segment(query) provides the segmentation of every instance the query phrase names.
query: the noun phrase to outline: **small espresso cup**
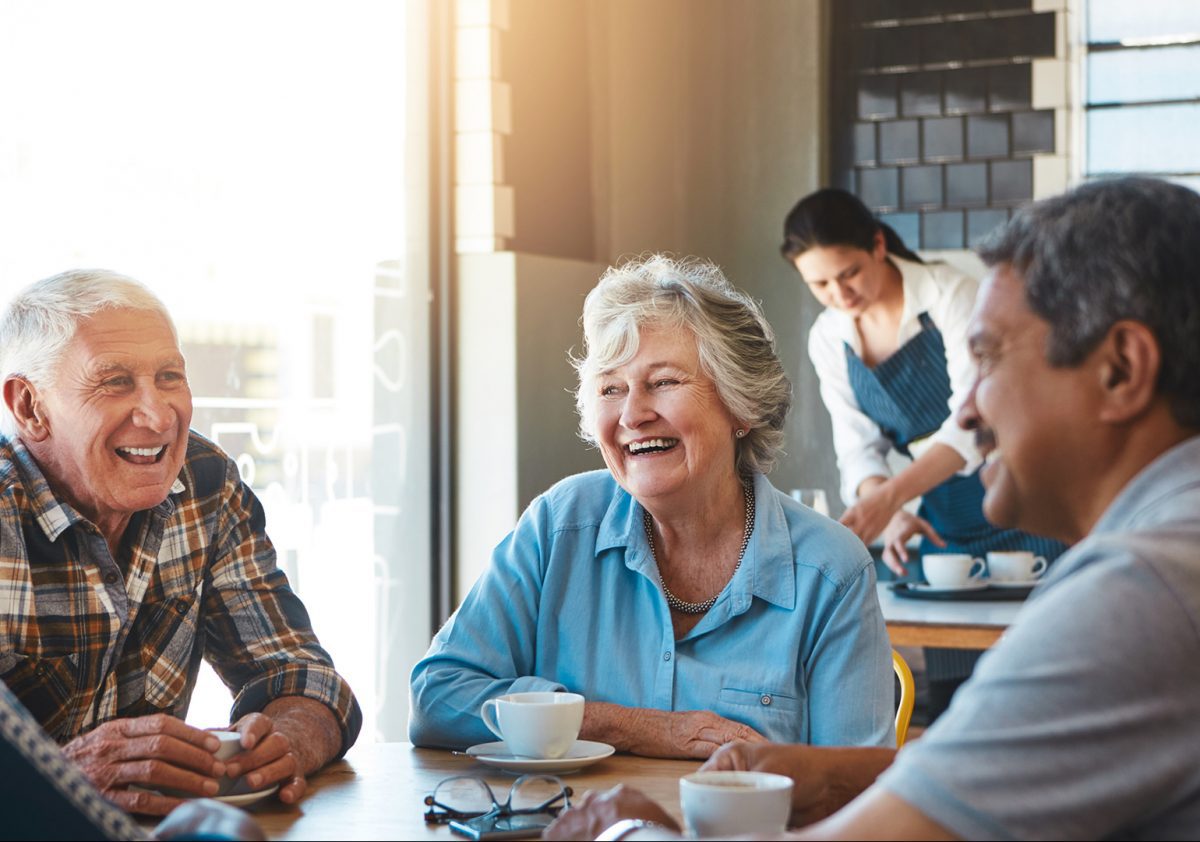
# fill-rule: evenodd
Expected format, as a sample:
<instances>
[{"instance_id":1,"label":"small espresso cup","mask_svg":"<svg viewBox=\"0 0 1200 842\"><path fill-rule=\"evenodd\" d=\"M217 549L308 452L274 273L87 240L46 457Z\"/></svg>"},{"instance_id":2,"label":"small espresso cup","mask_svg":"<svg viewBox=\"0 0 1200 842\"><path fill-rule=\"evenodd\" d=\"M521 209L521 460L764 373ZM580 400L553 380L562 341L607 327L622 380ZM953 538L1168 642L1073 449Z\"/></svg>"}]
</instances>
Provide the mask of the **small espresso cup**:
<instances>
[{"instance_id":1,"label":"small espresso cup","mask_svg":"<svg viewBox=\"0 0 1200 842\"><path fill-rule=\"evenodd\" d=\"M791 778L778 774L744 771L713 771L693 773L680 779L680 802L688 833L693 836L720 838L729 838L735 835L764 836L779 834L785 830L791 813L793 782Z\"/></svg>"},{"instance_id":2,"label":"small espresso cup","mask_svg":"<svg viewBox=\"0 0 1200 842\"><path fill-rule=\"evenodd\" d=\"M241 744L241 734L233 731L209 731L221 742L214 754L216 759L225 762L243 751ZM218 796L232 794L235 787L244 786L243 778L232 779L227 776L223 776L217 780L219 787Z\"/></svg>"},{"instance_id":3,"label":"small espresso cup","mask_svg":"<svg viewBox=\"0 0 1200 842\"><path fill-rule=\"evenodd\" d=\"M480 714L486 726L504 741L512 755L542 759L556 759L565 756L576 740L581 727L584 709L584 697L578 694L561 692L526 692L506 695L484 701Z\"/></svg>"},{"instance_id":4,"label":"small espresso cup","mask_svg":"<svg viewBox=\"0 0 1200 842\"><path fill-rule=\"evenodd\" d=\"M992 581L1004 583L1033 583L1047 570L1048 563L1045 558L1028 551L994 551L987 554L989 576Z\"/></svg>"},{"instance_id":5,"label":"small espresso cup","mask_svg":"<svg viewBox=\"0 0 1200 842\"><path fill-rule=\"evenodd\" d=\"M965 553L927 553L920 558L925 578L931 587L948 589L961 588L980 582L986 570L986 564L982 558L977 558Z\"/></svg>"}]
</instances>

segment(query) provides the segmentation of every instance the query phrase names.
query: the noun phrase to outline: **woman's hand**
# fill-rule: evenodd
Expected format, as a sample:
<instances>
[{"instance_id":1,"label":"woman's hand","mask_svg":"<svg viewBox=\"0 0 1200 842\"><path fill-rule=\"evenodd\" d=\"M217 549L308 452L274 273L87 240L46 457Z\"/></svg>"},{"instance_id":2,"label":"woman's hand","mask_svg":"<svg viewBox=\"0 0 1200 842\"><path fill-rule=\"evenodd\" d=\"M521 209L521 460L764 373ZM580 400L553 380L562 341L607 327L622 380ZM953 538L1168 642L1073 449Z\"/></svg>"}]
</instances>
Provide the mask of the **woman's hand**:
<instances>
[{"instance_id":1,"label":"woman's hand","mask_svg":"<svg viewBox=\"0 0 1200 842\"><path fill-rule=\"evenodd\" d=\"M720 746L733 741L765 742L766 738L749 726L727 719L709 711L664 711L655 709L626 707L609 703L587 702L580 738L607 742L619 750L650 757L706 759Z\"/></svg>"},{"instance_id":2,"label":"woman's hand","mask_svg":"<svg viewBox=\"0 0 1200 842\"><path fill-rule=\"evenodd\" d=\"M864 544L868 544L881 534L891 519L905 501L894 501L890 483L885 482L874 486L871 490L860 494L859 501L846 510L840 519L841 523L855 533Z\"/></svg>"},{"instance_id":3,"label":"woman's hand","mask_svg":"<svg viewBox=\"0 0 1200 842\"><path fill-rule=\"evenodd\" d=\"M922 534L939 547L944 548L947 544L928 521L901 508L892 518L884 531L882 539L884 546L882 558L887 567L900 576L906 575L907 569L904 565L910 561L906 544L913 535Z\"/></svg>"}]
</instances>

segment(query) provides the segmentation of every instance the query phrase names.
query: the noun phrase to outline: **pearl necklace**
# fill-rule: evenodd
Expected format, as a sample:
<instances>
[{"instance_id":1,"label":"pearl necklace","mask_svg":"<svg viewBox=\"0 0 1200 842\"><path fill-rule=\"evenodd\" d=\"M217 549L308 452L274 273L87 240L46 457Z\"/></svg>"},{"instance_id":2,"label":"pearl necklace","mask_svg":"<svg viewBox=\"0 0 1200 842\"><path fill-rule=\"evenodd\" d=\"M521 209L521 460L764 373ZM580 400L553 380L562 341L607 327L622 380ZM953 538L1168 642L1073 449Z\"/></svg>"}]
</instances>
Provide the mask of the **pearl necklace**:
<instances>
[{"instance_id":1,"label":"pearl necklace","mask_svg":"<svg viewBox=\"0 0 1200 842\"><path fill-rule=\"evenodd\" d=\"M706 600L698 603L687 602L674 595L667 586L660 570L659 575L660 583L669 606L672 610L691 615L704 614L713 607L720 592ZM745 502L745 521L743 538L734 570L731 574L730 580L739 569L750 539L754 524L755 500L751 485L745 485L743 489ZM652 559L657 563L655 552L652 524L652 519L648 511L643 509L643 521Z\"/></svg>"}]
</instances>

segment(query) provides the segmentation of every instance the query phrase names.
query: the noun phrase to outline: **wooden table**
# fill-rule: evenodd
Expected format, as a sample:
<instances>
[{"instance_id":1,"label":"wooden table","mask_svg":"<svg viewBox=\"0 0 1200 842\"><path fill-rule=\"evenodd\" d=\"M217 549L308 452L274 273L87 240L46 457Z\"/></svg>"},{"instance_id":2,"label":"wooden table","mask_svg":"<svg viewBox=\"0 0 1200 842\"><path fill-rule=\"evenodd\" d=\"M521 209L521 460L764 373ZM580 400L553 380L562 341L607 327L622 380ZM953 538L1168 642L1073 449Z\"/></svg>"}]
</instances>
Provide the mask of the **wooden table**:
<instances>
[{"instance_id":1,"label":"wooden table","mask_svg":"<svg viewBox=\"0 0 1200 842\"><path fill-rule=\"evenodd\" d=\"M376 743L355 745L343 761L336 762L309 780L309 794L297 807L288 807L273 799L252 808L252 814L271 839L337 840L398 839L463 839L443 825L425 825L423 798L444 778L464 774L483 776L501 797L516 776L481 764L469 757L438 750L413 748L409 743ZM578 797L588 789L607 789L619 783L633 784L661 804L681 822L677 779L698 769L700 762L652 759L617 754L574 773L561 776Z\"/></svg>"},{"instance_id":2,"label":"wooden table","mask_svg":"<svg viewBox=\"0 0 1200 842\"><path fill-rule=\"evenodd\" d=\"M877 586L877 593L890 639L894 646L921 646L960 649L986 649L995 643L1015 618L1024 602L1018 601L942 601L909 599L898 597L888 588L889 583L879 582Z\"/></svg>"}]
</instances>

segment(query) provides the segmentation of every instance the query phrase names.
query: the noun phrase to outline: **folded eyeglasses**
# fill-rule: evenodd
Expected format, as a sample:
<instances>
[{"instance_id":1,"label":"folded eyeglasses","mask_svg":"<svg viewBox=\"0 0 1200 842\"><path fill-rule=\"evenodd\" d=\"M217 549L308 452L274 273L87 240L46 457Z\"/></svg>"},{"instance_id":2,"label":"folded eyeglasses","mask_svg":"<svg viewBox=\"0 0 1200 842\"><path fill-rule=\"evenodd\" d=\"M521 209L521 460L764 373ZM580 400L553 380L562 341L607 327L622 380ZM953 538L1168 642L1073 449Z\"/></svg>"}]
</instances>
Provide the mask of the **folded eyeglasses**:
<instances>
[{"instance_id":1,"label":"folded eyeglasses","mask_svg":"<svg viewBox=\"0 0 1200 842\"><path fill-rule=\"evenodd\" d=\"M524 775L513 782L505 799L501 801L486 781L476 776L455 776L439 782L431 794L423 799L427 809L424 815L425 823L444 824L454 820L467 819L485 815L505 816L544 813L553 816L570 807L569 799L574 791L557 777L548 775Z\"/></svg>"}]
</instances>

